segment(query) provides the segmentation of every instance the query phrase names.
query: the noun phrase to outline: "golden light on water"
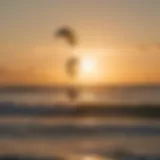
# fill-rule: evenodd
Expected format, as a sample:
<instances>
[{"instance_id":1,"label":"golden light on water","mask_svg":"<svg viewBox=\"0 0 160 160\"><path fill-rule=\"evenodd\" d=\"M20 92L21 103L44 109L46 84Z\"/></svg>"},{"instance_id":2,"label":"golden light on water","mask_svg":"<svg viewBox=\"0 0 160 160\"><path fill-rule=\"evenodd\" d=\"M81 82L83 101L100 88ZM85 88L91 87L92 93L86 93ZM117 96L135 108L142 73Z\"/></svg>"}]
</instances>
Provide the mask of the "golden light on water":
<instances>
[{"instance_id":1,"label":"golden light on water","mask_svg":"<svg viewBox=\"0 0 160 160\"><path fill-rule=\"evenodd\" d=\"M104 158L103 158L99 156L86 156L86 158L85 156L83 160L104 160ZM107 160L109 160L108 158ZM105 160L106 160L107 159L105 159Z\"/></svg>"},{"instance_id":2,"label":"golden light on water","mask_svg":"<svg viewBox=\"0 0 160 160\"><path fill-rule=\"evenodd\" d=\"M83 158L85 159L83 160L98 160L98 159L94 157L87 156Z\"/></svg>"}]
</instances>

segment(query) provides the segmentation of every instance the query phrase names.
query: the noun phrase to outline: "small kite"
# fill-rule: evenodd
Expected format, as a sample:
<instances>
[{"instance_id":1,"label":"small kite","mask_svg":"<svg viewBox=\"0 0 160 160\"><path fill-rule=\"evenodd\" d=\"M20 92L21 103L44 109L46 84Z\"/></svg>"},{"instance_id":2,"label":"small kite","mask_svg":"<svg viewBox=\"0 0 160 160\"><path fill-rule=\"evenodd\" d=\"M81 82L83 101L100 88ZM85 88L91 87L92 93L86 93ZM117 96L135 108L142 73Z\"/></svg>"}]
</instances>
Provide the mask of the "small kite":
<instances>
[{"instance_id":1,"label":"small kite","mask_svg":"<svg viewBox=\"0 0 160 160\"><path fill-rule=\"evenodd\" d=\"M76 38L74 30L68 27L64 27L62 28L61 28L55 32L54 36L59 37L61 37L67 40L67 41L71 46L75 46L77 43L77 38Z\"/></svg>"}]
</instances>

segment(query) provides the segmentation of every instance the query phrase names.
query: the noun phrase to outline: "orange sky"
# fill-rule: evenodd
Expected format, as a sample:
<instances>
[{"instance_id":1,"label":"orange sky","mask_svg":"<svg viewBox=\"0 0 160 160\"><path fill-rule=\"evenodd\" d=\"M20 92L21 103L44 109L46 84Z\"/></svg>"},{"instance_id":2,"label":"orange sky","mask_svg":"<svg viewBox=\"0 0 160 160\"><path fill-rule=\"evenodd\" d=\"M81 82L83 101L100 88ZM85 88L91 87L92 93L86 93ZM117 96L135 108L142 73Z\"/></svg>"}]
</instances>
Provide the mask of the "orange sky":
<instances>
[{"instance_id":1,"label":"orange sky","mask_svg":"<svg viewBox=\"0 0 160 160\"><path fill-rule=\"evenodd\" d=\"M0 12L1 26L0 35L0 85L25 84L41 84L45 85L52 84L64 84L68 83L68 78L65 72L64 65L70 54L63 50L60 52L55 49L56 45L55 41L53 37L53 32L59 27L67 24L75 29L78 35L79 43L75 51L83 59L87 58L96 62L94 69L95 71L83 75L81 72L77 79L77 83L86 84L115 84L160 83L160 23L159 19L160 15L160 1L153 0L151 4L151 0L131 1L123 0L119 1L113 0L89 0L87 1L83 0L79 1L65 0L53 1L47 0L45 1L41 0L27 1L15 0L13 1L5 0L0 1Z\"/></svg>"}]
</instances>

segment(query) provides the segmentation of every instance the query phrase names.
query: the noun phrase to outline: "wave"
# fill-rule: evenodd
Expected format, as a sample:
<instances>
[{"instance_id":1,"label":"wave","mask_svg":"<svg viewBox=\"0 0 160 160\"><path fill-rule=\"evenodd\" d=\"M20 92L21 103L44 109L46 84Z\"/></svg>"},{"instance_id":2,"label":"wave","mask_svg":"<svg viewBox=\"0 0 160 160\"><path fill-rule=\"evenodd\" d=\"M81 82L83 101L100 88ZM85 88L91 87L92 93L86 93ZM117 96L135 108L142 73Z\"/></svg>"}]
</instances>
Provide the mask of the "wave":
<instances>
[{"instance_id":1,"label":"wave","mask_svg":"<svg viewBox=\"0 0 160 160\"><path fill-rule=\"evenodd\" d=\"M129 105L114 105L94 104L79 104L71 105L67 104L61 105L32 105L32 106L25 104L19 104L8 102L0 102L0 116L26 116L37 117L41 116L43 117L47 116L58 117L106 117L114 117L114 116L118 117L149 118L154 118L159 119L160 117L160 106L158 105Z\"/></svg>"}]
</instances>

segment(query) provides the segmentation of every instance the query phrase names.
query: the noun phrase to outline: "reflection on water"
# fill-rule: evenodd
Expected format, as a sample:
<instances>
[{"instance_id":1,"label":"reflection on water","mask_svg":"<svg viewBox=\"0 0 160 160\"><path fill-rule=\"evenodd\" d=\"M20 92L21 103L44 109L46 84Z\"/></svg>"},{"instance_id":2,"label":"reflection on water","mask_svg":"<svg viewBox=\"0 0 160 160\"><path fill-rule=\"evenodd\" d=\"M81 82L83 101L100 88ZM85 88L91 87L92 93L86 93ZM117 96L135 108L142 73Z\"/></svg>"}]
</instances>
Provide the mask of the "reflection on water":
<instances>
[{"instance_id":1,"label":"reflection on water","mask_svg":"<svg viewBox=\"0 0 160 160\"><path fill-rule=\"evenodd\" d=\"M86 89L79 89L79 93L77 98L76 99L77 103L87 102L92 103L123 104L160 104L160 97L159 99L160 91L160 86L148 87L140 87L136 86L138 87L116 87L100 88L96 89L92 88ZM0 102L4 101L8 101L17 103L34 104L61 104L61 103L65 104L70 102L70 100L65 89L60 89L58 90L53 88L52 90L48 89L41 89L39 92L39 89L32 91L32 89L26 92L25 90L21 91L20 92L15 89L14 91L9 91L5 92L0 90Z\"/></svg>"},{"instance_id":2,"label":"reflection on water","mask_svg":"<svg viewBox=\"0 0 160 160\"><path fill-rule=\"evenodd\" d=\"M160 139L160 123L156 120L142 119L114 118L105 118L99 119L95 118L53 118L48 119L44 117L32 118L19 117L15 118L9 117L0 118L0 154L23 155L32 155L44 157L60 156L67 157L80 157L88 155L107 156L112 156L111 153L116 150L123 149L127 151L127 153L132 153L136 156L139 155L146 156L150 155L152 156L159 155ZM95 122L91 124L90 123L86 124L83 122L87 121L91 121Z\"/></svg>"}]
</instances>

